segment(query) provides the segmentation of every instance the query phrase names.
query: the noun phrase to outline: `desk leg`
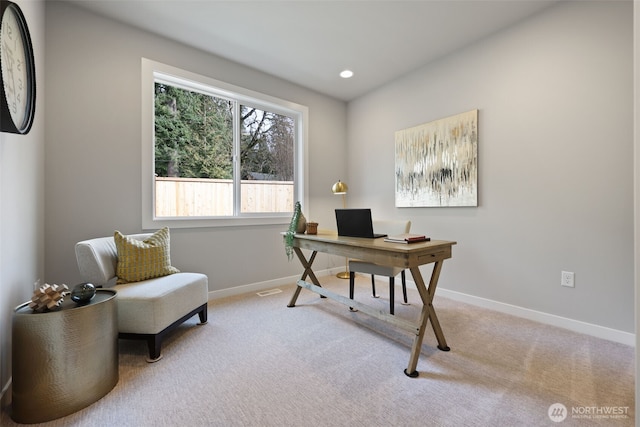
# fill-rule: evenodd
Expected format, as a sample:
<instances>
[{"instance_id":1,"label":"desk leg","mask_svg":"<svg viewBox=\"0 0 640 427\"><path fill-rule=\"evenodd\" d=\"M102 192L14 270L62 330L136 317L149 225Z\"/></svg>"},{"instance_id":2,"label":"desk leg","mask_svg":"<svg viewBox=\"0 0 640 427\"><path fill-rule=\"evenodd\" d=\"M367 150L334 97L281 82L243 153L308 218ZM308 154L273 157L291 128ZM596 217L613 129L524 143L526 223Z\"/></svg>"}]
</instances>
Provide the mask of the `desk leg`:
<instances>
[{"instance_id":1,"label":"desk leg","mask_svg":"<svg viewBox=\"0 0 640 427\"><path fill-rule=\"evenodd\" d=\"M429 287L427 289L418 266L410 268L411 272L423 303L420 319L419 330L413 342L408 368L405 370L405 374L410 377L418 377L418 372L416 369L421 349L423 338L428 320L431 319L432 326L438 342L438 348L443 351L449 351L450 349L447 344L432 303L442 266L443 261L437 261L434 266L430 281Z\"/></svg>"},{"instance_id":2,"label":"desk leg","mask_svg":"<svg viewBox=\"0 0 640 427\"><path fill-rule=\"evenodd\" d=\"M305 280L308 275L311 279L312 283L318 286L321 286L317 278L311 268L317 254L317 251L313 251L308 261L301 250L302 249L295 247L293 249L304 268L304 271L301 277L301 280ZM302 287L297 286L295 291L287 307L294 307Z\"/></svg>"}]
</instances>

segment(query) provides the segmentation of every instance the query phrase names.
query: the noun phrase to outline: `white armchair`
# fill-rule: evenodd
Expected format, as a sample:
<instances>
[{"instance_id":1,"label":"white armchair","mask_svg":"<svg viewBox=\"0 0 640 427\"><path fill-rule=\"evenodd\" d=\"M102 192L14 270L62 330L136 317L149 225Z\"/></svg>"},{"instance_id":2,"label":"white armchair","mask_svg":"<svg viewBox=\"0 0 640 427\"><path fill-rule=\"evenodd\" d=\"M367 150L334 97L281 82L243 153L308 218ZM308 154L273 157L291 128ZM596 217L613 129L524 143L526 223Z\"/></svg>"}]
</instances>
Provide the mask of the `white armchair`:
<instances>
[{"instance_id":1,"label":"white armchair","mask_svg":"<svg viewBox=\"0 0 640 427\"><path fill-rule=\"evenodd\" d=\"M147 340L149 356L147 362L157 362L161 357L161 347L163 338L179 325L197 313L201 324L207 323L208 279L206 275L198 273L180 272L164 276L130 283L116 284L118 256L114 237L102 237L78 242L75 247L77 262L82 279L93 284L97 287L108 287L117 291L118 338ZM147 239L152 234L138 234L127 236L141 241Z\"/></svg>"},{"instance_id":2,"label":"white armchair","mask_svg":"<svg viewBox=\"0 0 640 427\"><path fill-rule=\"evenodd\" d=\"M390 314L394 314L394 300L395 278L399 273L401 277L403 296L403 304L408 304L406 288L406 282L405 269L398 267L390 267L359 260L349 260L348 266L350 283L350 299L353 299L354 295L355 277L357 272L363 273L371 275L372 292L372 297L379 298L376 292L375 285L375 275L385 276L389 278L389 288ZM411 221L407 220L373 220L373 228L376 233L383 233L389 235L396 235L410 232L411 225Z\"/></svg>"}]
</instances>

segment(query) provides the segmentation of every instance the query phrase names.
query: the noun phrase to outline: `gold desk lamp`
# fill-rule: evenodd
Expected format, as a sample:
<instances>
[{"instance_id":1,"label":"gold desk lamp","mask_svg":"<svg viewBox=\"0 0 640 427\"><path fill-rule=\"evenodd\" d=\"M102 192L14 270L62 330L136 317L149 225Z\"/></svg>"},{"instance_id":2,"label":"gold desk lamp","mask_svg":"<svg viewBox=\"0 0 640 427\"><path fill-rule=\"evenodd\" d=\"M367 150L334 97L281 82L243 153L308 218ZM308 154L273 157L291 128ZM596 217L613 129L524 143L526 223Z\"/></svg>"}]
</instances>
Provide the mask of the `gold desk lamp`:
<instances>
[{"instance_id":1,"label":"gold desk lamp","mask_svg":"<svg viewBox=\"0 0 640 427\"><path fill-rule=\"evenodd\" d=\"M332 190L333 194L338 195L342 195L343 203L343 208L346 208L346 195L348 191L348 186L344 183L339 180L332 186ZM349 259L345 258L345 271L337 273L336 276L337 278L346 279L350 278L349 277L348 264L348 260Z\"/></svg>"}]
</instances>

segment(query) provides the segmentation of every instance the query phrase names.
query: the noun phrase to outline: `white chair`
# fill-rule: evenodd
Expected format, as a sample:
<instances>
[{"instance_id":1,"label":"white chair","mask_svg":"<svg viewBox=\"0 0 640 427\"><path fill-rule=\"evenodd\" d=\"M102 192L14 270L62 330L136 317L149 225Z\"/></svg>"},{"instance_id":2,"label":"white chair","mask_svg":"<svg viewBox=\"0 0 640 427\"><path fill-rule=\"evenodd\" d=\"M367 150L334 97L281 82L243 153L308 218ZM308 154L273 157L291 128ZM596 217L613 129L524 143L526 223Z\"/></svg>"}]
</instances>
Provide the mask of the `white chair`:
<instances>
[{"instance_id":1,"label":"white chair","mask_svg":"<svg viewBox=\"0 0 640 427\"><path fill-rule=\"evenodd\" d=\"M208 276L199 273L181 272L132 283L115 284L116 280L118 257L116 245L112 236L91 239L79 242L75 246L77 262L82 279L93 284L97 287L108 287L117 291L117 318L119 338L126 339L141 339L147 341L149 355L146 361L151 362L159 361L162 356L161 347L164 337L188 319L198 313L200 324L207 324L208 290ZM142 241L151 236L151 232L128 236Z\"/></svg>"},{"instance_id":2,"label":"white chair","mask_svg":"<svg viewBox=\"0 0 640 427\"><path fill-rule=\"evenodd\" d=\"M406 284L405 269L398 267L394 267L384 266L369 262L358 260L349 260L348 266L350 283L350 299L353 299L354 295L355 276L357 272L371 275L372 291L372 297L379 298L375 289L375 276L377 275L389 277L389 286L390 314L394 314L394 298L395 278L399 273L401 277L404 305L408 304L406 289ZM410 232L411 221L407 220L373 220L373 228L376 233L383 233L389 235L395 235Z\"/></svg>"}]
</instances>

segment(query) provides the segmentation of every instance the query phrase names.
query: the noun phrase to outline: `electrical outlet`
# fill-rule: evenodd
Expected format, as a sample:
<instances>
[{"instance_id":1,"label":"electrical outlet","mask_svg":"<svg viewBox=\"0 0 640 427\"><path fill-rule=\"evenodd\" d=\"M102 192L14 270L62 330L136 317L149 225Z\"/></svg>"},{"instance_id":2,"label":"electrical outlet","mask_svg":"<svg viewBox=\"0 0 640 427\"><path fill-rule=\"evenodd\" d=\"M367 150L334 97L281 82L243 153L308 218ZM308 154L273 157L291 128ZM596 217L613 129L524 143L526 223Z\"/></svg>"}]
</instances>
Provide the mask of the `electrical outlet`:
<instances>
[{"instance_id":1,"label":"electrical outlet","mask_svg":"<svg viewBox=\"0 0 640 427\"><path fill-rule=\"evenodd\" d=\"M567 287L575 287L575 281L574 272L570 272L562 271L561 276L561 285Z\"/></svg>"}]
</instances>

